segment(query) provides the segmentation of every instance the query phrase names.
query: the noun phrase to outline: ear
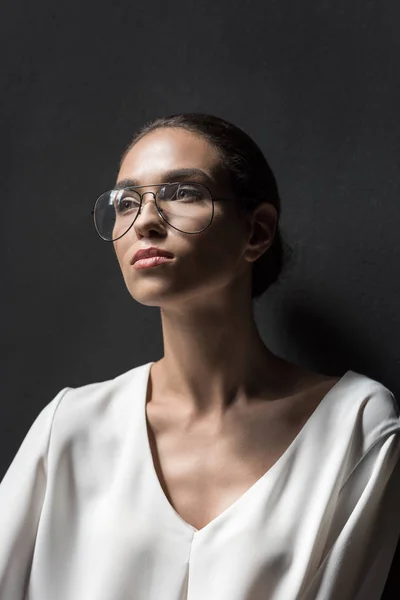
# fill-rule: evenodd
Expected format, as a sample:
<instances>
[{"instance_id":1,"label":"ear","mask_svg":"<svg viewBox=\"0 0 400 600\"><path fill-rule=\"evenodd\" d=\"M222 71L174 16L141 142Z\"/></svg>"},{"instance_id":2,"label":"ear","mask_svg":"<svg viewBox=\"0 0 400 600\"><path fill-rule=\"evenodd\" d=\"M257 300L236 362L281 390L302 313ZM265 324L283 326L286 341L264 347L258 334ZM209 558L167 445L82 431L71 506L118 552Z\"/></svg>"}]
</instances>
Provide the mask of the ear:
<instances>
[{"instance_id":1,"label":"ear","mask_svg":"<svg viewBox=\"0 0 400 600\"><path fill-rule=\"evenodd\" d=\"M253 262L259 258L272 245L278 221L278 215L275 206L267 202L263 202L255 208L255 209L249 216L249 235L248 246L245 252L245 257L249 262Z\"/></svg>"}]
</instances>

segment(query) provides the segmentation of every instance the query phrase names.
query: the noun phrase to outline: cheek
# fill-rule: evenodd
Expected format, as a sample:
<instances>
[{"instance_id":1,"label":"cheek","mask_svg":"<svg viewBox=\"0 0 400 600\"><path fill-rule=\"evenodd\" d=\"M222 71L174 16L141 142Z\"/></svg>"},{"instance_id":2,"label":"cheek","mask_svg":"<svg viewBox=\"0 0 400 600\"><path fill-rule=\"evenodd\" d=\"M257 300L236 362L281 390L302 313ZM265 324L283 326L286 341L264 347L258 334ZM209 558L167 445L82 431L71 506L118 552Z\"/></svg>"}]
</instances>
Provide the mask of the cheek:
<instances>
[{"instance_id":1,"label":"cheek","mask_svg":"<svg viewBox=\"0 0 400 600\"><path fill-rule=\"evenodd\" d=\"M118 242L115 242L114 240L113 245L114 251L118 261L121 266L120 253L120 248Z\"/></svg>"},{"instance_id":2,"label":"cheek","mask_svg":"<svg viewBox=\"0 0 400 600\"><path fill-rule=\"evenodd\" d=\"M239 263L244 249L243 239L243 235L238 228L228 227L225 226L220 228L216 227L209 235L204 237L196 252L191 265L198 278L204 279L208 279L210 283L213 281L229 281L240 269Z\"/></svg>"},{"instance_id":3,"label":"cheek","mask_svg":"<svg viewBox=\"0 0 400 600\"><path fill-rule=\"evenodd\" d=\"M124 267L127 260L127 253L129 249L129 244L123 239L125 238L121 238L121 240L118 240L113 243L116 256L121 269L122 270L124 270Z\"/></svg>"},{"instance_id":4,"label":"cheek","mask_svg":"<svg viewBox=\"0 0 400 600\"><path fill-rule=\"evenodd\" d=\"M216 222L216 226L204 244L204 253L210 262L214 262L226 268L237 262L244 248L245 236L243 225L236 220L226 217Z\"/></svg>"}]
</instances>

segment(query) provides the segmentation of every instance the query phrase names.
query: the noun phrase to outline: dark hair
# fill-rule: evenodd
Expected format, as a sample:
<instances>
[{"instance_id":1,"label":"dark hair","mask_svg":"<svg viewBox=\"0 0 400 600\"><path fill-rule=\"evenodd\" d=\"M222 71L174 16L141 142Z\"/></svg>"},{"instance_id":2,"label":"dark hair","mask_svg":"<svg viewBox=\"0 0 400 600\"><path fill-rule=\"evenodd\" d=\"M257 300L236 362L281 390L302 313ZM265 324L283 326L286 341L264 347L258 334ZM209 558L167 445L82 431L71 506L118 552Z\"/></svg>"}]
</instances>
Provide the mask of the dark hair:
<instances>
[{"instance_id":1,"label":"dark hair","mask_svg":"<svg viewBox=\"0 0 400 600\"><path fill-rule=\"evenodd\" d=\"M221 158L221 166L228 174L232 190L238 201L238 206L246 211L254 210L254 204L246 203L246 197L259 199L258 205L264 202L270 203L276 208L278 219L273 242L266 252L253 263L253 271L251 297L256 300L273 284L282 276L282 271L286 269L292 253L291 247L286 243L278 226L281 209L281 203L276 181L273 173L266 159L260 149L250 136L238 127L219 117L201 113L184 113L158 118L143 125L135 135L122 155L120 165L133 146L148 133L154 130L167 127L176 128L182 128L203 137L218 151Z\"/></svg>"}]
</instances>

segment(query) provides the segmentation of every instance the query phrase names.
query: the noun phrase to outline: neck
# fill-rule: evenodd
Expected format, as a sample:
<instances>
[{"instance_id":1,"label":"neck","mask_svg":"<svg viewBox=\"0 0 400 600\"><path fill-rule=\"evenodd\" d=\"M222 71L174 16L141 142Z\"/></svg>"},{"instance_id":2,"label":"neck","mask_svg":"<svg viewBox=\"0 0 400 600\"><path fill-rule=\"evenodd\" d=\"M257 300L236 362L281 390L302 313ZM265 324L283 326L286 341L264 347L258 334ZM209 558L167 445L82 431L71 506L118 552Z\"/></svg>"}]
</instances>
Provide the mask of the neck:
<instances>
[{"instance_id":1,"label":"neck","mask_svg":"<svg viewBox=\"0 0 400 600\"><path fill-rule=\"evenodd\" d=\"M297 367L280 358L268 349L261 338L255 322L251 301L241 304L218 307L207 302L196 308L161 309L161 313L164 347L164 357L152 367L157 392L156 396L165 402L173 404L194 417L212 414L222 414L235 404L249 404L252 398L258 398L262 395L274 394L282 385L290 369Z\"/></svg>"}]
</instances>

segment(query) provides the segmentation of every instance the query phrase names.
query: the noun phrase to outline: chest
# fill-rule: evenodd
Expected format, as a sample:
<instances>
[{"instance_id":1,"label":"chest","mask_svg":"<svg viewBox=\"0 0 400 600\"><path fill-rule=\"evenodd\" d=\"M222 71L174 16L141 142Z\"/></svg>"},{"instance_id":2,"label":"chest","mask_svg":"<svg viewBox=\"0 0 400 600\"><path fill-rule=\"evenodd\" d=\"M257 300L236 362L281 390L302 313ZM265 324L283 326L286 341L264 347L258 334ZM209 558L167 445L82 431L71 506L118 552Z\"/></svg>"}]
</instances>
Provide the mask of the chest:
<instances>
[{"instance_id":1,"label":"chest","mask_svg":"<svg viewBox=\"0 0 400 600\"><path fill-rule=\"evenodd\" d=\"M326 392L334 384L331 382L311 394L281 402L279 406L260 405L250 411L219 420L211 417L195 424L188 425L178 414L174 417L150 402L147 406L147 432L155 469L164 494L177 513L188 523L200 530L228 508L258 481L281 457L298 434Z\"/></svg>"}]
</instances>

